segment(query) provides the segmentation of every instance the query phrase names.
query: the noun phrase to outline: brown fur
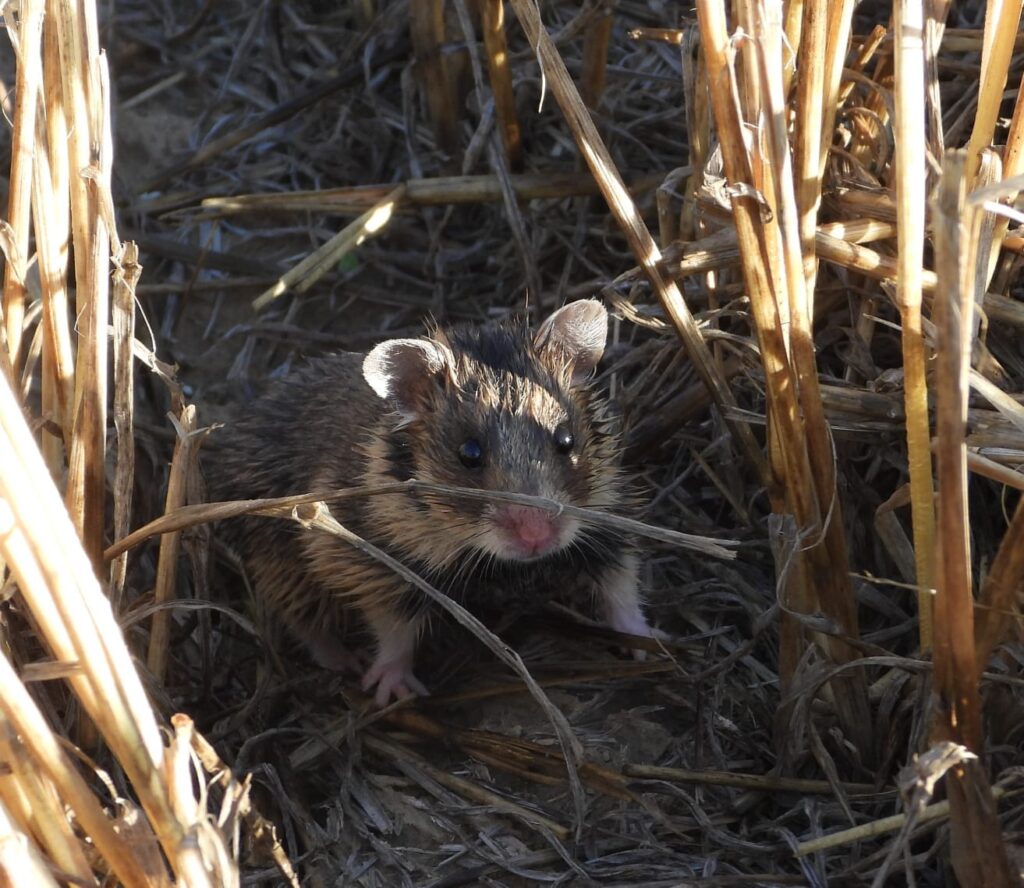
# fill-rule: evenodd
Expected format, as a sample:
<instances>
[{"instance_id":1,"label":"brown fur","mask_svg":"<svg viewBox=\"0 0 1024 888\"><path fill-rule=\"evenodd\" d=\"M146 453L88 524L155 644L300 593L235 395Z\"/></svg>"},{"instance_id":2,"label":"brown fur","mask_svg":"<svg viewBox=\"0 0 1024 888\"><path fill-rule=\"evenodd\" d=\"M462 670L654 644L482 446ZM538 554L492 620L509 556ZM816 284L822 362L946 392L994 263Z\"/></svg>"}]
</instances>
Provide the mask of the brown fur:
<instances>
[{"instance_id":1,"label":"brown fur","mask_svg":"<svg viewBox=\"0 0 1024 888\"><path fill-rule=\"evenodd\" d=\"M579 506L619 512L630 504L618 459L620 440L603 400L575 377L572 351L508 324L430 330L428 344L445 368L434 375L412 371L397 381L409 362L423 359L417 348L397 349L383 366L397 392L385 402L368 383L363 355L339 354L320 359L277 385L228 430L216 458L208 466L211 493L219 500L274 496L415 478L442 484L546 496ZM531 562L504 561L486 548L493 504L410 492L343 501L331 509L342 524L403 560L450 595L472 605L482 597L540 601L587 573L600 588L602 573L621 571L628 558L628 543L595 529L582 528L566 551ZM228 522L225 531L248 565L258 596L300 636L328 637L340 631L347 614L355 605L380 638L404 620L417 620L426 603L390 570L331 536L303 531L279 519L245 518ZM470 437L484 446L485 465L467 469L459 459L459 447ZM552 438L558 428L567 428L576 440L571 454L558 453Z\"/></svg>"}]
</instances>

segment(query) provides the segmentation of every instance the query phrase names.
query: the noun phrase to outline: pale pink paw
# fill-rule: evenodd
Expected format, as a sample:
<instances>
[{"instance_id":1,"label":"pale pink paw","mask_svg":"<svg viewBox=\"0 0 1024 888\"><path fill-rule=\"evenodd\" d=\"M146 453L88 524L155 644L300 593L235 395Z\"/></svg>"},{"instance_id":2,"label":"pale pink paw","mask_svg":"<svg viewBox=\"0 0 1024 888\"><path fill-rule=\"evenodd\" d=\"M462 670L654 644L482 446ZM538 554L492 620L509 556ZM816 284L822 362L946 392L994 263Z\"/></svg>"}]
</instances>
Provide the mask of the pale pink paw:
<instances>
[{"instance_id":1,"label":"pale pink paw","mask_svg":"<svg viewBox=\"0 0 1024 888\"><path fill-rule=\"evenodd\" d=\"M429 692L423 683L413 674L410 663L399 660L385 661L377 660L362 678L362 690L367 693L376 684L374 699L377 706L385 707L393 698L397 700L416 695L421 696L429 696Z\"/></svg>"}]
</instances>

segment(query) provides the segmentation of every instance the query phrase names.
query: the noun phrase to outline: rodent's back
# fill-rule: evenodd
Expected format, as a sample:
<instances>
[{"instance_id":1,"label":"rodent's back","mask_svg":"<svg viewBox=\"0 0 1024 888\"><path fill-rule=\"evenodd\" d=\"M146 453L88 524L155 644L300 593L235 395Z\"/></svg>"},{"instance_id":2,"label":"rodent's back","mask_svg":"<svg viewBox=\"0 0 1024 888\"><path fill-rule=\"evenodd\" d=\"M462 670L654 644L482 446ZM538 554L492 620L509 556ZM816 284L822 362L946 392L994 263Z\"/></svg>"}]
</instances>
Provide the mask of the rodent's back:
<instances>
[{"instance_id":1,"label":"rodent's back","mask_svg":"<svg viewBox=\"0 0 1024 888\"><path fill-rule=\"evenodd\" d=\"M220 500L274 497L311 492L311 482L318 465L327 460L337 463L339 487L359 483L365 462L361 446L369 428L380 415L382 404L361 374L363 354L339 353L310 361L307 365L269 386L266 393L246 406L238 417L217 433L211 458L207 460L207 480L212 498Z\"/></svg>"}]
</instances>

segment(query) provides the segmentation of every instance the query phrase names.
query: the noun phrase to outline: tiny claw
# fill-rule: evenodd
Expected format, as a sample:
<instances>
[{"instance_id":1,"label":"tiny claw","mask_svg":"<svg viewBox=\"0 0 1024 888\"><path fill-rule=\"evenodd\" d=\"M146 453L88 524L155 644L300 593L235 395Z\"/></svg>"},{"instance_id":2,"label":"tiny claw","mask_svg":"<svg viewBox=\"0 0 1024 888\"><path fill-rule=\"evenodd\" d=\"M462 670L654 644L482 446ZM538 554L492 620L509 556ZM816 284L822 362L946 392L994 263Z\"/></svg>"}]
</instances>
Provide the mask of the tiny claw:
<instances>
[{"instance_id":1,"label":"tiny claw","mask_svg":"<svg viewBox=\"0 0 1024 888\"><path fill-rule=\"evenodd\" d=\"M399 661L377 661L364 676L361 683L363 691L367 692L376 685L374 700L377 706L385 707L393 698L397 700L415 696L429 696L429 692L425 685L412 673L410 665Z\"/></svg>"},{"instance_id":2,"label":"tiny claw","mask_svg":"<svg viewBox=\"0 0 1024 888\"><path fill-rule=\"evenodd\" d=\"M612 614L610 621L611 628L624 634L663 640L669 640L670 636L663 631L650 626L642 612L638 608L619 611ZM647 659L648 653L645 649L629 649L624 646L623 650L630 650L634 660L641 662Z\"/></svg>"}]
</instances>

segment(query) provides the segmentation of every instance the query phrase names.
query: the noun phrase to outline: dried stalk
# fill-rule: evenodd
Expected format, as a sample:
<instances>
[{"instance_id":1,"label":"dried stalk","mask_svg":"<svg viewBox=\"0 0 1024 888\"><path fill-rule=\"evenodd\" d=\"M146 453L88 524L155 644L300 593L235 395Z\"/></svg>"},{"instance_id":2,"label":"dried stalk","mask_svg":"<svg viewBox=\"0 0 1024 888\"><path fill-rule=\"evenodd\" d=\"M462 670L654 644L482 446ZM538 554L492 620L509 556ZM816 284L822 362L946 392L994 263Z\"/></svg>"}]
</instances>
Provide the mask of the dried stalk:
<instances>
[{"instance_id":1,"label":"dried stalk","mask_svg":"<svg viewBox=\"0 0 1024 888\"><path fill-rule=\"evenodd\" d=\"M15 111L13 123L7 223L12 227L9 247L14 250L5 265L3 292L3 312L10 366L16 379L20 374L22 330L24 320L26 291L24 282L29 250L31 193L36 114L42 78L41 47L43 16L43 0L28 0L19 4L17 16L19 26L14 37L14 24L7 24L19 53L16 78Z\"/></svg>"},{"instance_id":2,"label":"dried stalk","mask_svg":"<svg viewBox=\"0 0 1024 888\"><path fill-rule=\"evenodd\" d=\"M91 870L79 839L75 834L57 790L55 786L37 765L25 743L20 739L14 726L4 718L0 717L0 754L11 773L0 780L0 795L5 806L26 834L34 836L40 847L59 869L87 883L93 882Z\"/></svg>"},{"instance_id":3,"label":"dried stalk","mask_svg":"<svg viewBox=\"0 0 1024 888\"><path fill-rule=\"evenodd\" d=\"M42 391L43 415L50 417L63 434L59 437L43 432L43 452L53 478L63 476L65 449L72 439L72 408L74 393L74 362L68 318L68 297L69 207L66 142L67 137L60 89L53 72L60 70L54 21L48 17L44 32L44 49L46 60L45 118L38 116L36 123L36 153L33 174L33 213L43 312Z\"/></svg>"},{"instance_id":4,"label":"dried stalk","mask_svg":"<svg viewBox=\"0 0 1024 888\"><path fill-rule=\"evenodd\" d=\"M126 886L143 888L170 885L165 873L148 872L140 862L140 856L116 830L73 764L68 760L62 747L5 656L0 656L0 713L14 727L29 750L36 765L58 788L62 798L71 808L111 870ZM24 553L29 541L19 532L14 532L7 537L3 547L4 556L20 571L27 570L32 558ZM40 576L38 582L46 582Z\"/></svg>"},{"instance_id":5,"label":"dried stalk","mask_svg":"<svg viewBox=\"0 0 1024 888\"><path fill-rule=\"evenodd\" d=\"M1005 181L1024 173L1024 78L1019 87L1005 147L1002 156L1002 176ZM985 285L986 291L995 272L1001 248L1009 226L1009 219L1003 216L997 216L995 223ZM1006 198L1013 200L1016 195L1010 194Z\"/></svg>"},{"instance_id":6,"label":"dried stalk","mask_svg":"<svg viewBox=\"0 0 1024 888\"><path fill-rule=\"evenodd\" d=\"M443 0L420 0L410 5L410 32L416 59L416 67L420 84L426 96L432 122L439 147L450 157L454 157L459 146L458 111L449 63L442 50L445 39L445 13Z\"/></svg>"},{"instance_id":7,"label":"dried stalk","mask_svg":"<svg viewBox=\"0 0 1024 888\"><path fill-rule=\"evenodd\" d=\"M1006 2L989 2L985 22L979 97L970 139L967 147L968 155L967 171L968 181L973 183L980 166L981 151L992 143L1019 26L1024 0L1006 0Z\"/></svg>"},{"instance_id":8,"label":"dried stalk","mask_svg":"<svg viewBox=\"0 0 1024 888\"><path fill-rule=\"evenodd\" d=\"M935 575L935 523L926 373L926 352L922 329L922 300L926 197L926 169L920 158L921 145L925 142L925 117L921 97L925 88L922 5L912 0L899 0L895 8L896 41L895 144L898 244L896 276L897 301L901 316L908 457L915 559L918 590L918 611L920 642L923 650L930 650L932 643L932 591Z\"/></svg>"},{"instance_id":9,"label":"dried stalk","mask_svg":"<svg viewBox=\"0 0 1024 888\"><path fill-rule=\"evenodd\" d=\"M57 658L79 664L68 678L78 698L126 772L175 871L179 871L188 852L184 826L174 818L162 780L161 763L164 749L154 716L109 605L54 488L7 380L0 378L0 500L6 502L13 518L8 522L15 530L0 538L0 550L10 566L21 593L39 625L43 638Z\"/></svg>"},{"instance_id":10,"label":"dried stalk","mask_svg":"<svg viewBox=\"0 0 1024 888\"><path fill-rule=\"evenodd\" d=\"M773 510L794 515L799 533L792 552L782 557L794 560L787 585L788 607L807 614L821 606L854 637L858 629L848 576L845 538L837 512L831 445L818 389L808 299L797 226L796 206L786 135L784 100L777 72L782 64L782 24L779 7L749 9L746 28L757 35L761 50L761 83L766 95L766 125L771 156L758 170L774 169L777 192L771 195L778 234L771 237L752 190L760 186L753 173L732 91L724 9L710 0L697 7L727 182L731 187L733 214L764 367L769 416L781 485L773 492ZM870 758L870 718L863 676L858 674L835 697L845 731ZM784 680L791 678L801 651L797 624L787 617L779 672ZM857 653L845 644L826 640L824 644L838 662L847 662ZM820 122L807 128L813 135L813 175L817 177ZM783 313L791 317L793 354L791 358L783 333ZM775 237L781 250L781 268L773 268ZM817 454L816 470L812 468L811 449ZM780 577L787 575L781 563L778 568Z\"/></svg>"},{"instance_id":11,"label":"dried stalk","mask_svg":"<svg viewBox=\"0 0 1024 888\"><path fill-rule=\"evenodd\" d=\"M613 16L613 3L603 0L600 10L587 27L584 39L580 94L588 108L596 109L604 93L609 46L614 21Z\"/></svg>"},{"instance_id":12,"label":"dried stalk","mask_svg":"<svg viewBox=\"0 0 1024 888\"><path fill-rule=\"evenodd\" d=\"M949 289L936 297L934 315L937 339L936 362L936 462L938 481L938 563L934 620L934 647L935 731L939 737L960 743L979 754L984 752L974 637L974 616L966 487L967 471L964 438L966 430L976 253L974 237L981 213L974 212L965 220L965 198L970 152L947 151L933 212L938 273ZM984 772L978 764L962 763L951 770L948 784L951 810L952 862L959 878L964 885L1007 886L1011 884L1005 848Z\"/></svg>"},{"instance_id":13,"label":"dried stalk","mask_svg":"<svg viewBox=\"0 0 1024 888\"><path fill-rule=\"evenodd\" d=\"M107 137L109 114L108 96L103 95L96 75L106 60L99 54L94 6L58 3L56 19L65 109L68 115L70 162L71 219L75 256L78 345L73 414L73 432L68 457L67 508L98 575L102 569L104 523L108 297L109 293L109 237L95 193L84 176L86 169L109 189L112 147Z\"/></svg>"},{"instance_id":14,"label":"dried stalk","mask_svg":"<svg viewBox=\"0 0 1024 888\"><path fill-rule=\"evenodd\" d=\"M523 158L520 128L509 64L504 18L504 0L480 0L483 38L491 88L494 98L495 110L509 167L516 172L522 170ZM413 190L409 182L409 198L411 199Z\"/></svg>"},{"instance_id":15,"label":"dried stalk","mask_svg":"<svg viewBox=\"0 0 1024 888\"><path fill-rule=\"evenodd\" d=\"M16 827L14 819L4 805L0 802L0 884L13 886L22 885L31 885L40 888L58 888L58 884L36 847L32 844L26 835Z\"/></svg>"},{"instance_id":16,"label":"dried stalk","mask_svg":"<svg viewBox=\"0 0 1024 888\"><path fill-rule=\"evenodd\" d=\"M177 435L168 481L164 512L170 513L185 504L190 472L194 471L194 454L196 427L196 410L194 405L183 405L180 410L175 426ZM161 540L154 596L154 604L158 606L170 601L175 597L180 536L179 532L164 534ZM159 609L153 616L146 664L157 682L163 684L168 654L170 615L167 609Z\"/></svg>"},{"instance_id":17,"label":"dried stalk","mask_svg":"<svg viewBox=\"0 0 1024 888\"><path fill-rule=\"evenodd\" d=\"M576 507L545 498L521 494L457 487L412 479L407 481L323 491L283 497L202 504L181 507L152 521L111 545L105 553L106 559L111 559L157 534L165 534L207 522L222 520L248 514L277 514L283 509L324 500L332 503L339 500L369 496L424 491L454 498L486 502L507 502L527 505L577 518L588 525L611 528L621 533L640 536L727 560L735 559L735 552L730 550L738 545L737 541L700 536L649 525L639 521L605 512Z\"/></svg>"},{"instance_id":18,"label":"dried stalk","mask_svg":"<svg viewBox=\"0 0 1024 888\"><path fill-rule=\"evenodd\" d=\"M114 350L114 420L117 439L117 454L114 485L114 537L119 538L128 533L133 497L135 458L135 446L133 420L134 400L134 370L132 346L135 336L135 289L142 270L138 260L138 249L134 243L126 243L114 283L113 316ZM109 594L115 614L121 610L127 566L127 555L113 561L110 566L110 583Z\"/></svg>"}]
</instances>

